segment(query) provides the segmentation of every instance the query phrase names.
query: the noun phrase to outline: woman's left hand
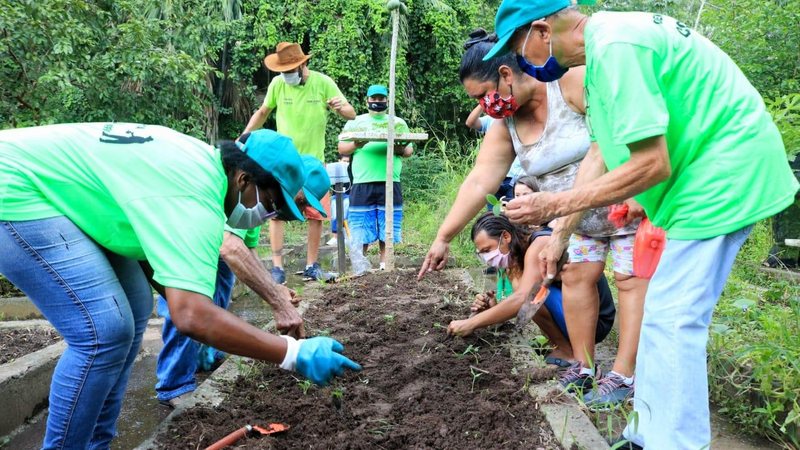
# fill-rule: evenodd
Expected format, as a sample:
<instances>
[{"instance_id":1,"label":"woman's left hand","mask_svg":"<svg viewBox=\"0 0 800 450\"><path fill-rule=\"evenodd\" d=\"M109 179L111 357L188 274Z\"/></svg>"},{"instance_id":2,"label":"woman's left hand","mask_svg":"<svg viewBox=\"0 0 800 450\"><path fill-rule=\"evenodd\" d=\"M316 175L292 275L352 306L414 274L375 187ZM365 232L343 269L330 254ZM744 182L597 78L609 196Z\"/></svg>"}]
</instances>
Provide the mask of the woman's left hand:
<instances>
[{"instance_id":1,"label":"woman's left hand","mask_svg":"<svg viewBox=\"0 0 800 450\"><path fill-rule=\"evenodd\" d=\"M462 337L470 335L474 330L474 326L470 319L451 321L448 327L447 331L449 335L461 336Z\"/></svg>"}]
</instances>

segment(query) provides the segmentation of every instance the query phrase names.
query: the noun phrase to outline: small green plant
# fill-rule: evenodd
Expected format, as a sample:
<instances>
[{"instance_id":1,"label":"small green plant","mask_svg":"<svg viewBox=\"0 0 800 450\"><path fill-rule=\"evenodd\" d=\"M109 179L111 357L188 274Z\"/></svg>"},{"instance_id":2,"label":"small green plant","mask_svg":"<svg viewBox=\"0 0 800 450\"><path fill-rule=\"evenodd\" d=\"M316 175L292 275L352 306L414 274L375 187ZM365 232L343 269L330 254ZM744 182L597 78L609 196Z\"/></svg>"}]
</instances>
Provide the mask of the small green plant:
<instances>
[{"instance_id":1,"label":"small green plant","mask_svg":"<svg viewBox=\"0 0 800 450\"><path fill-rule=\"evenodd\" d=\"M341 409L344 393L344 389L341 387L336 387L331 392L331 399L334 406L337 410Z\"/></svg>"},{"instance_id":2,"label":"small green plant","mask_svg":"<svg viewBox=\"0 0 800 450\"><path fill-rule=\"evenodd\" d=\"M471 344L458 356L461 358L469 356L472 356L475 360L476 364L479 362L478 351L479 353L480 347Z\"/></svg>"},{"instance_id":3,"label":"small green plant","mask_svg":"<svg viewBox=\"0 0 800 450\"><path fill-rule=\"evenodd\" d=\"M390 324L394 322L395 318L395 316L391 314L387 314L383 316L383 318L387 324Z\"/></svg>"},{"instance_id":4,"label":"small green plant","mask_svg":"<svg viewBox=\"0 0 800 450\"><path fill-rule=\"evenodd\" d=\"M297 385L303 393L303 395L307 395L309 390L313 387L313 383L309 380L305 379L306 380L302 380L295 378L296 382L297 380Z\"/></svg>"},{"instance_id":5,"label":"small green plant","mask_svg":"<svg viewBox=\"0 0 800 450\"><path fill-rule=\"evenodd\" d=\"M491 206L491 210L495 216L499 216L502 212L503 207L502 202L502 198L498 199L495 195L491 194L486 195L486 200Z\"/></svg>"},{"instance_id":6,"label":"small green plant","mask_svg":"<svg viewBox=\"0 0 800 450\"><path fill-rule=\"evenodd\" d=\"M318 336L323 336L330 337L331 333L331 330L326 328L327 329L320 330L318 334Z\"/></svg>"},{"instance_id":7,"label":"small green plant","mask_svg":"<svg viewBox=\"0 0 800 450\"><path fill-rule=\"evenodd\" d=\"M434 322L436 323L433 323L433 327L437 329L446 329L447 327L438 322Z\"/></svg>"},{"instance_id":8,"label":"small green plant","mask_svg":"<svg viewBox=\"0 0 800 450\"><path fill-rule=\"evenodd\" d=\"M478 379L479 378L485 374L489 373L488 371L478 368L474 366L470 365L470 373L472 377L472 380L470 393L473 393L475 384Z\"/></svg>"}]
</instances>

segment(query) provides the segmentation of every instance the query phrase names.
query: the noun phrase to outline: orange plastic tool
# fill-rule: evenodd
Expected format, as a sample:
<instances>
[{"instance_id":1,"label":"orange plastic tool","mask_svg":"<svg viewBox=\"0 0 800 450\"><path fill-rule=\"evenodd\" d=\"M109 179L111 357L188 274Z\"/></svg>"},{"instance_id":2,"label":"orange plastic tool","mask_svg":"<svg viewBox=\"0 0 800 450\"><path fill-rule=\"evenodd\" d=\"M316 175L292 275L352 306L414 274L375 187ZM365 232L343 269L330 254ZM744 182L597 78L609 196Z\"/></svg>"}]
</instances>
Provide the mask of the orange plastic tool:
<instances>
[{"instance_id":1,"label":"orange plastic tool","mask_svg":"<svg viewBox=\"0 0 800 450\"><path fill-rule=\"evenodd\" d=\"M272 423L267 425L267 428L256 426L247 425L233 432L206 448L205 450L221 450L234 444L243 438L250 436L262 436L282 432L288 430L291 426L281 423Z\"/></svg>"}]
</instances>

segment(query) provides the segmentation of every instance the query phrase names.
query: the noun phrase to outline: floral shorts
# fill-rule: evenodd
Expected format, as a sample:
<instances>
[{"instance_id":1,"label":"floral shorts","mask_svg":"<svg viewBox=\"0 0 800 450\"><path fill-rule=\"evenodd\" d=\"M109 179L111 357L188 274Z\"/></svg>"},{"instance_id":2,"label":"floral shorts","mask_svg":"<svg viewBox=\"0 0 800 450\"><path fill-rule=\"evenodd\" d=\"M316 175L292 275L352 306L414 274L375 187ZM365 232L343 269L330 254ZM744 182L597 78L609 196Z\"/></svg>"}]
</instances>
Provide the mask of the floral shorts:
<instances>
[{"instance_id":1,"label":"floral shorts","mask_svg":"<svg viewBox=\"0 0 800 450\"><path fill-rule=\"evenodd\" d=\"M591 262L606 262L607 257L610 249L612 260L612 267L615 272L625 275L633 275L633 249L635 234L631 234L606 237L594 237L578 234L573 234L570 238L569 249L568 247L570 263Z\"/></svg>"}]
</instances>

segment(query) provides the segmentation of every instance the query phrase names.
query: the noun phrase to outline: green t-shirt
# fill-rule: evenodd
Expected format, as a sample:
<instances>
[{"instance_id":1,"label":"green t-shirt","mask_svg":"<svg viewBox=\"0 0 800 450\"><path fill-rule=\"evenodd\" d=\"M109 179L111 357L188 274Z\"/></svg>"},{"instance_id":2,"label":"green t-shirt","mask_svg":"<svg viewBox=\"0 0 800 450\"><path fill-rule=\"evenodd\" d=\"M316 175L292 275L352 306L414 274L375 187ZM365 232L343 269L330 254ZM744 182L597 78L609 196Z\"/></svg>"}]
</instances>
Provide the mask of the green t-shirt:
<instances>
[{"instance_id":1,"label":"green t-shirt","mask_svg":"<svg viewBox=\"0 0 800 450\"><path fill-rule=\"evenodd\" d=\"M386 182L387 142L370 142L355 151L352 157L352 163L353 183ZM388 114L375 115L363 114L347 122L343 128L343 132L352 132L356 131L369 132L379 131L386 132L388 125ZM393 182L400 182L400 176L402 169L402 158L395 155L393 169ZM395 133L403 133L410 132L405 120L395 117Z\"/></svg>"},{"instance_id":2,"label":"green t-shirt","mask_svg":"<svg viewBox=\"0 0 800 450\"><path fill-rule=\"evenodd\" d=\"M21 221L66 216L98 244L117 254L138 260L147 260L154 269L154 279L165 287L178 288L213 296L225 215L223 201L227 185L218 150L198 140L164 127L150 125L90 123L56 125L0 131L0 220Z\"/></svg>"},{"instance_id":3,"label":"green t-shirt","mask_svg":"<svg viewBox=\"0 0 800 450\"><path fill-rule=\"evenodd\" d=\"M324 162L325 134L329 111L327 101L336 97L345 98L335 83L330 77L315 71L309 71L309 76L303 85L293 86L287 85L281 76L275 77L270 84L263 105L276 112L277 131L291 138L300 154L311 155Z\"/></svg>"},{"instance_id":4,"label":"green t-shirt","mask_svg":"<svg viewBox=\"0 0 800 450\"><path fill-rule=\"evenodd\" d=\"M245 246L252 249L258 247L259 241L261 226L256 227L248 230L246 229L235 229L230 227L226 224L223 230L229 232L235 235L244 241Z\"/></svg>"},{"instance_id":5,"label":"green t-shirt","mask_svg":"<svg viewBox=\"0 0 800 450\"><path fill-rule=\"evenodd\" d=\"M759 94L732 60L710 41L672 18L648 13L623 13L601 12L593 15L585 27L587 122L610 171L630 159L630 152L626 145L649 137L665 135L672 171L668 179L636 197L655 225L666 229L668 238L686 240L704 239L730 233L779 212L792 203L798 184L790 171L781 137Z\"/></svg>"}]
</instances>

